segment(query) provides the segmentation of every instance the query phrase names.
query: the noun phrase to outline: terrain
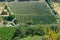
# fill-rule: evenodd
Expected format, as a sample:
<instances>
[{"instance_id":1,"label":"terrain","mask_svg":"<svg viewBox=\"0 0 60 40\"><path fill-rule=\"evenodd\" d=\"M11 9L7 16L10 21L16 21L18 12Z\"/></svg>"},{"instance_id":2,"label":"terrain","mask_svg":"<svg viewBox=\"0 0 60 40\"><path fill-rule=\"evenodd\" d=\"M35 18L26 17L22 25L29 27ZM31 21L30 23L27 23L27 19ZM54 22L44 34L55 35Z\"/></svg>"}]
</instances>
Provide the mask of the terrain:
<instances>
[{"instance_id":1,"label":"terrain","mask_svg":"<svg viewBox=\"0 0 60 40\"><path fill-rule=\"evenodd\" d=\"M19 1L16 1L16 0L14 2L10 1L9 2L3 1L5 2L0 2L0 40L60 40L60 10L59 12L60 8L60 1L59 0L55 1L57 0L38 0L40 1L36 0L28 0L30 1L25 0L21 1L23 0Z\"/></svg>"}]
</instances>

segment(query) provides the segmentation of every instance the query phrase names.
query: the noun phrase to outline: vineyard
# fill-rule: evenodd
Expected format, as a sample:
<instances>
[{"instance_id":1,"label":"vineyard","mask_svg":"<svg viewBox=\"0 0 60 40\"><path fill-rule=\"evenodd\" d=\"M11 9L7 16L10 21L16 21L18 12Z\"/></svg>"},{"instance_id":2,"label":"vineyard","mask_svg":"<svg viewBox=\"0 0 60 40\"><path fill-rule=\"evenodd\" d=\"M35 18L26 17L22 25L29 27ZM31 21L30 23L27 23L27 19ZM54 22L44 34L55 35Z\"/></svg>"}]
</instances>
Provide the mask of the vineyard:
<instances>
[{"instance_id":1,"label":"vineyard","mask_svg":"<svg viewBox=\"0 0 60 40\"><path fill-rule=\"evenodd\" d=\"M49 8L50 7L47 7L46 3L34 2L35 1L31 2L9 2L8 5L9 9L10 8L13 13L14 11L14 14L44 14L45 13L46 14L50 14L51 12ZM18 5L17 6L17 4L18 4ZM11 5L12 5L12 6L11 7ZM40 9L41 9L41 10L40 11ZM43 11L45 12L42 12ZM48 13L46 13L46 12L47 12Z\"/></svg>"},{"instance_id":2,"label":"vineyard","mask_svg":"<svg viewBox=\"0 0 60 40\"><path fill-rule=\"evenodd\" d=\"M16 27L2 27L4 28L0 28L0 40L11 40L11 39L13 36L16 30Z\"/></svg>"},{"instance_id":3,"label":"vineyard","mask_svg":"<svg viewBox=\"0 0 60 40\"><path fill-rule=\"evenodd\" d=\"M53 23L53 24L57 22L55 17L48 6L47 5L47 4L43 2L44 3L42 3L35 1L36 2L32 1L34 2L10 2L9 1L8 6L11 10L20 23L20 24L24 23L22 24L26 23L25 24L27 23L38 24L49 24ZM17 4L18 4L18 5L17 6ZM12 6L11 7L11 5L12 5ZM19 18L19 19L18 20L18 18Z\"/></svg>"}]
</instances>

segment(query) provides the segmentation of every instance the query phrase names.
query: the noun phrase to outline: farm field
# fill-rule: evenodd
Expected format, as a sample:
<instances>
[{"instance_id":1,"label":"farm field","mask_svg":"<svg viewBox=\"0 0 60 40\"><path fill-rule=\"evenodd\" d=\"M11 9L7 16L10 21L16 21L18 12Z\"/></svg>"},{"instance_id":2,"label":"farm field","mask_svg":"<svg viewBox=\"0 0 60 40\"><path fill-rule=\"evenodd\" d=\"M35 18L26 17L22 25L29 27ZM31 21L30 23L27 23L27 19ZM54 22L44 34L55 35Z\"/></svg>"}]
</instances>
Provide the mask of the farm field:
<instances>
[{"instance_id":1,"label":"farm field","mask_svg":"<svg viewBox=\"0 0 60 40\"><path fill-rule=\"evenodd\" d=\"M9 9L13 12L13 16L14 14L16 18L20 18L17 20L21 23L19 24L24 23L22 24L26 23L25 24L29 22L35 24L52 24L50 23L55 24L57 22L55 17L48 6L47 5L47 4L43 2L41 3L37 1L33 1L31 2L9 2L8 5ZM18 4L18 5L17 6L17 4ZM11 5L12 5L12 6L11 7ZM19 5L20 5L20 6L19 7ZM45 12L42 12L43 11ZM47 19L47 20L46 21L46 19Z\"/></svg>"},{"instance_id":2,"label":"farm field","mask_svg":"<svg viewBox=\"0 0 60 40\"><path fill-rule=\"evenodd\" d=\"M11 40L11 37L12 39L14 32L15 34L16 28L14 27L4 27L2 28L1 26L0 31L0 40Z\"/></svg>"}]
</instances>

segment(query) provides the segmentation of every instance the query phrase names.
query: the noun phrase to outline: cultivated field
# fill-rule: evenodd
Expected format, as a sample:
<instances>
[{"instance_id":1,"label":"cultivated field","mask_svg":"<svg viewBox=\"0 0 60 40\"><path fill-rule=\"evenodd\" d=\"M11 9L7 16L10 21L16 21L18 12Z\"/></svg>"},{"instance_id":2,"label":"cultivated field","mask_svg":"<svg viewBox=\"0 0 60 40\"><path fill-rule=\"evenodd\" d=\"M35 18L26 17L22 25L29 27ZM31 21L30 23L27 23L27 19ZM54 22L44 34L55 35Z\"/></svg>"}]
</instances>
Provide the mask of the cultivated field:
<instances>
[{"instance_id":1,"label":"cultivated field","mask_svg":"<svg viewBox=\"0 0 60 40\"><path fill-rule=\"evenodd\" d=\"M46 3L42 2L42 3L35 1L36 2L32 1L34 2L9 2L8 5L9 9L10 8L13 13L20 22L20 24L23 23L28 23L29 22L35 24L47 24L56 23L56 18L55 17L48 6L47 7ZM18 5L17 6L17 4L18 4ZM12 5L12 6L11 7L11 5ZM20 19L18 19L18 18L19 18Z\"/></svg>"}]
</instances>

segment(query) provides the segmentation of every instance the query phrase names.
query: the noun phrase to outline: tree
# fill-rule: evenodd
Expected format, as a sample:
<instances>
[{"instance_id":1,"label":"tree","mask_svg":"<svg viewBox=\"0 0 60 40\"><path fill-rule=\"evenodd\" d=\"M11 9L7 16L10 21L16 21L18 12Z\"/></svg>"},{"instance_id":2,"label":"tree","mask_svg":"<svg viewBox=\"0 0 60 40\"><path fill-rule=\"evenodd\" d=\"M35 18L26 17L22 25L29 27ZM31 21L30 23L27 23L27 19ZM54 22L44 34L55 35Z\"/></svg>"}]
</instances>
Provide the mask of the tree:
<instances>
[{"instance_id":1,"label":"tree","mask_svg":"<svg viewBox=\"0 0 60 40\"><path fill-rule=\"evenodd\" d=\"M8 2L13 1L15 0L6 0Z\"/></svg>"},{"instance_id":2,"label":"tree","mask_svg":"<svg viewBox=\"0 0 60 40\"><path fill-rule=\"evenodd\" d=\"M16 17L14 15L10 15L10 16L3 17L4 20L7 21L11 21Z\"/></svg>"},{"instance_id":3,"label":"tree","mask_svg":"<svg viewBox=\"0 0 60 40\"><path fill-rule=\"evenodd\" d=\"M6 1L4 0L0 0L0 2Z\"/></svg>"}]
</instances>

